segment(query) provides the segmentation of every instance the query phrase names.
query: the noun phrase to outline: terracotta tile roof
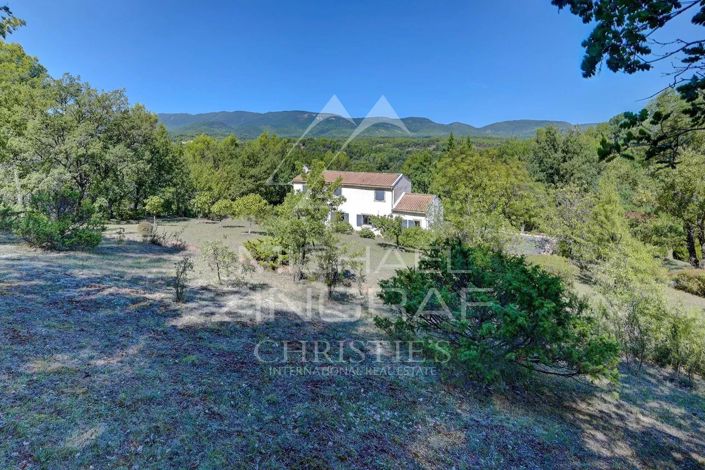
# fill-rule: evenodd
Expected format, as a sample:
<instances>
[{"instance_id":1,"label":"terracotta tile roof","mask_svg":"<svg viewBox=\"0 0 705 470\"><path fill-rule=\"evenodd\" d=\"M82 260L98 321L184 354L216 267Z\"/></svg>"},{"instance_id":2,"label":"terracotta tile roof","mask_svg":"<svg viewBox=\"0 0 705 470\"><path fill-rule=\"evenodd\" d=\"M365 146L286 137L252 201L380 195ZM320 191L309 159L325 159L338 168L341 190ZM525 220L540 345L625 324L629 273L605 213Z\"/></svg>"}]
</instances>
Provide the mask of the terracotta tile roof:
<instances>
[{"instance_id":1,"label":"terracotta tile roof","mask_svg":"<svg viewBox=\"0 0 705 470\"><path fill-rule=\"evenodd\" d=\"M401 175L400 173L363 172L335 171L323 171L324 178L327 183L333 183L340 177L343 186L367 187L372 188L380 188L389 189L393 188L394 184ZM294 183L304 183L303 175L297 175L293 180Z\"/></svg>"},{"instance_id":2,"label":"terracotta tile roof","mask_svg":"<svg viewBox=\"0 0 705 470\"><path fill-rule=\"evenodd\" d=\"M412 193L405 193L393 208L393 212L427 214L430 205L436 196L430 194Z\"/></svg>"}]
</instances>

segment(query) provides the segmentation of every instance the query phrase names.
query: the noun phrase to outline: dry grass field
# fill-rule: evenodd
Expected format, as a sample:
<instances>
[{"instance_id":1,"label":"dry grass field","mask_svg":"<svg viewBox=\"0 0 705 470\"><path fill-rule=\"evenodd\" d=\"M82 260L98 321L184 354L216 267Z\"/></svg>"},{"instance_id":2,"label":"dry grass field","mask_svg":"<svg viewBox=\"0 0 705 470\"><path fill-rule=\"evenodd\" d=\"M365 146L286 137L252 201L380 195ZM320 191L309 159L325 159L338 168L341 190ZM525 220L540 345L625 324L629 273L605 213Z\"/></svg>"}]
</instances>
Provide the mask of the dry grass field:
<instances>
[{"instance_id":1,"label":"dry grass field","mask_svg":"<svg viewBox=\"0 0 705 470\"><path fill-rule=\"evenodd\" d=\"M700 468L705 466L705 393L701 382L688 386L672 382L667 372L649 368L638 374L623 365L620 386L536 377L535 393L519 387L490 391L427 366L396 368L390 351L382 351L380 363L364 361L374 373L343 375L323 366L310 373L290 373L257 359L256 348L262 341L355 339L365 342L385 339L371 321L380 308L355 292L326 299L322 287L314 283L294 284L286 274L263 271L250 274L239 286L217 287L212 272L198 259L199 248L205 240L221 240L237 250L251 234L237 222L215 223L193 220L163 222L162 230L181 232L189 247L182 253L141 242L133 225L124 226L127 240L118 243L113 226L101 246L92 253L50 253L33 250L6 236L0 244L0 468L472 468ZM367 283L370 288L403 264L413 264L415 255L350 235L344 241L363 249L373 265ZM186 253L197 261L186 304L175 304L170 283L176 261ZM277 350L267 347L259 351L265 358L276 357ZM311 297L316 308L304 310ZM295 372L296 355L288 363Z\"/></svg>"}]
</instances>

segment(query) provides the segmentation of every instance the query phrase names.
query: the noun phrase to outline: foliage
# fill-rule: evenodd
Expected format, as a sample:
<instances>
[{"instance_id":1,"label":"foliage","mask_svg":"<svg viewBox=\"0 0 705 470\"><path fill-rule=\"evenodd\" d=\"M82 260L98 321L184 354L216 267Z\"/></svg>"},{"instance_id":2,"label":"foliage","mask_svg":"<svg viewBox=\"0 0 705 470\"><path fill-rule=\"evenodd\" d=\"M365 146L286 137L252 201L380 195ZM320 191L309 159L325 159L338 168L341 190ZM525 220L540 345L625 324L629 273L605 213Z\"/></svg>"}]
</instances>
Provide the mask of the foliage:
<instances>
[{"instance_id":1,"label":"foliage","mask_svg":"<svg viewBox=\"0 0 705 470\"><path fill-rule=\"evenodd\" d=\"M80 201L80 196L69 186L63 185L57 188L47 189L32 195L27 208L13 219L12 230L32 246L52 250L92 249L101 242L102 223L96 216L93 206L86 200Z\"/></svg>"},{"instance_id":2,"label":"foliage","mask_svg":"<svg viewBox=\"0 0 705 470\"><path fill-rule=\"evenodd\" d=\"M702 154L690 150L682 153L680 163L677 168L666 175L662 173L658 175L659 189L657 197L658 208L680 223L683 228L684 240L688 253L688 259L693 267L698 267L700 262L696 243L700 244L700 252L705 245L705 183L705 160Z\"/></svg>"},{"instance_id":3,"label":"foliage","mask_svg":"<svg viewBox=\"0 0 705 470\"><path fill-rule=\"evenodd\" d=\"M584 189L590 188L597 179L600 170L597 152L590 144L585 136L574 130L563 135L555 126L538 130L534 144L529 154L528 167L535 179L551 186L563 186L567 184L572 184Z\"/></svg>"},{"instance_id":4,"label":"foliage","mask_svg":"<svg viewBox=\"0 0 705 470\"><path fill-rule=\"evenodd\" d=\"M434 172L434 165L439 157L429 150L424 150L411 153L399 170L410 178L414 192L425 193L429 191Z\"/></svg>"},{"instance_id":5,"label":"foliage","mask_svg":"<svg viewBox=\"0 0 705 470\"><path fill-rule=\"evenodd\" d=\"M6 6L0 6L0 38L5 38L15 30L19 27L24 25L26 23L24 21L14 16L11 10Z\"/></svg>"},{"instance_id":6,"label":"foliage","mask_svg":"<svg viewBox=\"0 0 705 470\"><path fill-rule=\"evenodd\" d=\"M593 315L586 305L568 292L560 278L528 265L524 259L483 248L472 248L457 241L434 243L418 267L400 271L391 279L380 282L384 304L399 306L395 319L377 318L377 324L393 335L421 341L429 352L441 351L487 382L511 377L516 366L539 372L569 376L585 374L595 377L615 377L619 350L614 340L601 332Z\"/></svg>"},{"instance_id":7,"label":"foliage","mask_svg":"<svg viewBox=\"0 0 705 470\"><path fill-rule=\"evenodd\" d=\"M17 212L13 208L6 205L0 202L0 230L5 231L10 231L14 225L18 216Z\"/></svg>"},{"instance_id":8,"label":"foliage","mask_svg":"<svg viewBox=\"0 0 705 470\"><path fill-rule=\"evenodd\" d=\"M362 238L372 239L376 238L376 236L373 230L369 228L365 227L358 231L359 236Z\"/></svg>"},{"instance_id":9,"label":"foliage","mask_svg":"<svg viewBox=\"0 0 705 470\"><path fill-rule=\"evenodd\" d=\"M506 161L491 151L480 151L467 144L454 146L443 155L436 165L436 169L430 191L439 196L443 203L444 217L461 237L469 243L501 248L510 240L508 234L521 228L532 229L540 227L542 222L550 218L546 204L549 199L542 188L532 180L522 162L512 159Z\"/></svg>"},{"instance_id":10,"label":"foliage","mask_svg":"<svg viewBox=\"0 0 705 470\"><path fill-rule=\"evenodd\" d=\"M663 338L656 348L654 361L661 366L670 366L678 376L683 370L691 378L695 375L705 378L705 327L700 314L691 314L676 311L666 318Z\"/></svg>"},{"instance_id":11,"label":"foliage","mask_svg":"<svg viewBox=\"0 0 705 470\"><path fill-rule=\"evenodd\" d=\"M194 186L197 192L211 194L211 202L221 199L235 200L250 194L257 194L269 203L281 203L286 193L289 181L294 175L293 158L287 158L288 146L285 140L275 136L264 134L256 139L241 143L235 136L231 135L219 140L208 135L198 135L184 145L184 159Z\"/></svg>"},{"instance_id":12,"label":"foliage","mask_svg":"<svg viewBox=\"0 0 705 470\"><path fill-rule=\"evenodd\" d=\"M156 227L156 217L164 213L165 207L165 201L162 197L158 196L150 196L145 200L144 205L145 212L149 214L153 215L153 222Z\"/></svg>"},{"instance_id":13,"label":"foliage","mask_svg":"<svg viewBox=\"0 0 705 470\"><path fill-rule=\"evenodd\" d=\"M288 255L277 240L269 235L262 237L245 241L244 246L252 257L261 266L273 270L288 264Z\"/></svg>"},{"instance_id":14,"label":"foliage","mask_svg":"<svg viewBox=\"0 0 705 470\"><path fill-rule=\"evenodd\" d=\"M235 210L233 201L226 199L220 199L212 205L209 211L213 216L221 220L229 216L234 216L236 212Z\"/></svg>"},{"instance_id":15,"label":"foliage","mask_svg":"<svg viewBox=\"0 0 705 470\"><path fill-rule=\"evenodd\" d=\"M343 200L334 194L340 183L326 184L323 175L323 162L314 162L309 172L305 174L307 191L289 193L282 204L275 209L274 215L269 222L269 230L287 252L294 280L299 282L303 277L303 271L312 249L323 241L327 231L327 221L331 211L335 211Z\"/></svg>"},{"instance_id":16,"label":"foliage","mask_svg":"<svg viewBox=\"0 0 705 470\"><path fill-rule=\"evenodd\" d=\"M63 251L64 250L79 250L96 248L101 240L101 229L100 225L93 223L77 224L68 216L52 219L44 214L36 211L28 211L16 221L13 227L15 233L31 245L43 249Z\"/></svg>"},{"instance_id":17,"label":"foliage","mask_svg":"<svg viewBox=\"0 0 705 470\"><path fill-rule=\"evenodd\" d=\"M335 236L332 230L328 230L315 254L318 271L317 272L319 279L326 285L328 292L328 297L331 298L336 287L346 281L346 273L350 272L351 267L350 256L347 249L339 245L339 241Z\"/></svg>"},{"instance_id":18,"label":"foliage","mask_svg":"<svg viewBox=\"0 0 705 470\"><path fill-rule=\"evenodd\" d=\"M651 0L636 2L629 0L552 0L552 4L562 8L569 7L571 12L581 18L584 23L592 23L594 27L588 38L582 44L586 51L581 66L584 77L594 76L603 61L612 72L633 73L650 70L660 61L668 61L673 68L670 87L676 89L685 106L667 113L645 109L638 113L626 113L619 124L620 132L616 133L613 142L603 141L602 155L606 157L616 154L629 154L629 147L645 147L647 159L655 158L666 165L675 166L675 158L684 139L689 134L701 130L705 119L705 102L702 95L705 90L705 50L702 39L688 40L681 38L657 40L659 31L676 18L690 10L692 24L702 27L705 23L705 4L695 1L688 2ZM665 123L676 115L679 122L675 127Z\"/></svg>"},{"instance_id":19,"label":"foliage","mask_svg":"<svg viewBox=\"0 0 705 470\"><path fill-rule=\"evenodd\" d=\"M674 286L675 288L698 296L705 297L705 270L699 269L688 270L680 271L674 275L673 280Z\"/></svg>"},{"instance_id":20,"label":"foliage","mask_svg":"<svg viewBox=\"0 0 705 470\"><path fill-rule=\"evenodd\" d=\"M351 224L343 219L342 214L338 212L332 213L332 218L330 222L330 226L331 230L335 233L342 234L353 234L354 230Z\"/></svg>"},{"instance_id":21,"label":"foliage","mask_svg":"<svg viewBox=\"0 0 705 470\"><path fill-rule=\"evenodd\" d=\"M189 278L189 274L193 271L194 267L192 259L188 256L183 256L175 265L175 275L173 283L173 286L175 290L175 298L176 302L184 302L186 298L185 294Z\"/></svg>"},{"instance_id":22,"label":"foliage","mask_svg":"<svg viewBox=\"0 0 705 470\"><path fill-rule=\"evenodd\" d=\"M209 241L204 243L201 250L201 254L209 268L215 273L219 284L223 284L223 282L235 274L238 267L238 258L236 253L229 249L226 245L219 241Z\"/></svg>"},{"instance_id":23,"label":"foliage","mask_svg":"<svg viewBox=\"0 0 705 470\"><path fill-rule=\"evenodd\" d=\"M395 245L400 246L400 237L403 231L403 219L398 216L373 216L371 219L372 225L381 231L383 237L390 239L394 239Z\"/></svg>"},{"instance_id":24,"label":"foliage","mask_svg":"<svg viewBox=\"0 0 705 470\"><path fill-rule=\"evenodd\" d=\"M191 207L196 213L199 217L206 217L210 216L213 203L213 195L208 192L199 192L194 197L191 202Z\"/></svg>"},{"instance_id":25,"label":"foliage","mask_svg":"<svg viewBox=\"0 0 705 470\"><path fill-rule=\"evenodd\" d=\"M399 244L404 247L419 250L428 248L434 238L432 232L418 227L411 227L403 230L399 238Z\"/></svg>"},{"instance_id":26,"label":"foliage","mask_svg":"<svg viewBox=\"0 0 705 470\"><path fill-rule=\"evenodd\" d=\"M248 222L248 233L251 233L252 223L261 223L267 218L271 211L271 208L268 202L263 197L258 194L247 194L237 199L233 202L232 209L235 216L245 218Z\"/></svg>"}]
</instances>

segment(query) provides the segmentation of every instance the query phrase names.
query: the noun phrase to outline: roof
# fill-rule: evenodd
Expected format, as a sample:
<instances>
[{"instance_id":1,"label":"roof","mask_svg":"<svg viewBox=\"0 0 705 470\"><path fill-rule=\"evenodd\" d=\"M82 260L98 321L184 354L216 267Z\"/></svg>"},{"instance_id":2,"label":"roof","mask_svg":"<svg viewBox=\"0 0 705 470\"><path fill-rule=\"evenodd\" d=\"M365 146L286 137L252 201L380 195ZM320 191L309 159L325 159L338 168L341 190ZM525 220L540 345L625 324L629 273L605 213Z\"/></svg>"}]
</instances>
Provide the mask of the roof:
<instances>
[{"instance_id":1,"label":"roof","mask_svg":"<svg viewBox=\"0 0 705 470\"><path fill-rule=\"evenodd\" d=\"M323 175L326 183L334 183L339 177L342 182L342 186L351 186L367 188L387 189L391 189L402 175L401 173L364 172L334 171L324 171ZM304 183L305 181L302 175L298 175L293 179L293 183Z\"/></svg>"},{"instance_id":2,"label":"roof","mask_svg":"<svg viewBox=\"0 0 705 470\"><path fill-rule=\"evenodd\" d=\"M416 213L426 215L431 204L436 196L430 194L412 193L404 193L393 209L393 212Z\"/></svg>"}]
</instances>

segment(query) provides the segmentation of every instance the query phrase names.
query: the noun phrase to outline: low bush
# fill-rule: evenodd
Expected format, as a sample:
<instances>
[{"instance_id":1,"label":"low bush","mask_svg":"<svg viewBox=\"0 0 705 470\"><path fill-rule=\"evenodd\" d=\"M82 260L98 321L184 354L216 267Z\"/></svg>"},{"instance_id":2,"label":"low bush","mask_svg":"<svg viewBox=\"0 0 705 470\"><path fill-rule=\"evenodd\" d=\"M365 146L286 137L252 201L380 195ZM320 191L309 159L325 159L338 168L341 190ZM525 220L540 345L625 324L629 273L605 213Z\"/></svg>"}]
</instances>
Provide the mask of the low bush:
<instances>
[{"instance_id":1,"label":"low bush","mask_svg":"<svg viewBox=\"0 0 705 470\"><path fill-rule=\"evenodd\" d=\"M244 243L244 247L248 250L253 259L257 261L259 265L265 268L274 270L289 263L289 257L276 238L268 236L258 238L249 240Z\"/></svg>"},{"instance_id":2,"label":"low bush","mask_svg":"<svg viewBox=\"0 0 705 470\"><path fill-rule=\"evenodd\" d=\"M705 270L699 269L688 269L677 273L673 278L674 286L675 288L698 296L705 297Z\"/></svg>"},{"instance_id":3,"label":"low bush","mask_svg":"<svg viewBox=\"0 0 705 470\"><path fill-rule=\"evenodd\" d=\"M29 211L15 221L13 228L14 232L32 246L44 249L61 251L68 250L85 250L95 248L100 242L102 237L100 225L96 222L90 222L83 224L74 223L69 217L64 217L54 220L43 214L33 211Z\"/></svg>"},{"instance_id":4,"label":"low bush","mask_svg":"<svg viewBox=\"0 0 705 470\"><path fill-rule=\"evenodd\" d=\"M358 232L360 237L363 238L372 239L376 238L374 231L369 228L365 227L366 228L363 228Z\"/></svg>"},{"instance_id":5,"label":"low bush","mask_svg":"<svg viewBox=\"0 0 705 470\"><path fill-rule=\"evenodd\" d=\"M352 234L354 230L351 224L344 220L334 220L331 227L334 233L345 234Z\"/></svg>"},{"instance_id":6,"label":"low bush","mask_svg":"<svg viewBox=\"0 0 705 470\"><path fill-rule=\"evenodd\" d=\"M433 239L433 235L430 231L417 227L411 227L403 230L399 238L400 246L408 248L420 250L427 249L430 245Z\"/></svg>"},{"instance_id":7,"label":"low bush","mask_svg":"<svg viewBox=\"0 0 705 470\"><path fill-rule=\"evenodd\" d=\"M13 226L16 221L18 214L10 207L0 202L0 230L9 231L13 228Z\"/></svg>"},{"instance_id":8,"label":"low bush","mask_svg":"<svg viewBox=\"0 0 705 470\"><path fill-rule=\"evenodd\" d=\"M587 375L615 379L619 350L617 342L603 330L596 317L587 304L570 293L560 278L528 264L525 259L482 248L473 248L454 240L433 243L417 267L398 271L392 279L380 281L383 303L397 307L392 317L376 317L376 324L396 338L415 341L435 359L448 359L447 365L456 366L487 382L515 377L519 369L565 376Z\"/></svg>"},{"instance_id":9,"label":"low bush","mask_svg":"<svg viewBox=\"0 0 705 470\"><path fill-rule=\"evenodd\" d=\"M226 245L219 241L209 241L204 243L202 250L202 256L211 271L215 273L219 284L224 284L225 281L233 280L236 284L239 280L235 276L238 265L238 258L236 253L229 249Z\"/></svg>"},{"instance_id":10,"label":"low bush","mask_svg":"<svg viewBox=\"0 0 705 470\"><path fill-rule=\"evenodd\" d=\"M137 226L137 232L141 237L143 242L151 241L152 238L155 234L155 229L154 225L150 222L146 221L140 221Z\"/></svg>"},{"instance_id":11,"label":"low bush","mask_svg":"<svg viewBox=\"0 0 705 470\"><path fill-rule=\"evenodd\" d=\"M186 290L189 278L189 274L193 271L194 267L193 261L189 256L185 256L175 264L175 276L173 282L173 286L175 290L175 302L184 302L186 298Z\"/></svg>"},{"instance_id":12,"label":"low bush","mask_svg":"<svg viewBox=\"0 0 705 470\"><path fill-rule=\"evenodd\" d=\"M695 374L705 378L705 327L702 323L700 314L694 314L678 310L671 310L658 320L662 326L653 355L650 359L660 366L669 367L679 376L684 371L691 380Z\"/></svg>"}]
</instances>

